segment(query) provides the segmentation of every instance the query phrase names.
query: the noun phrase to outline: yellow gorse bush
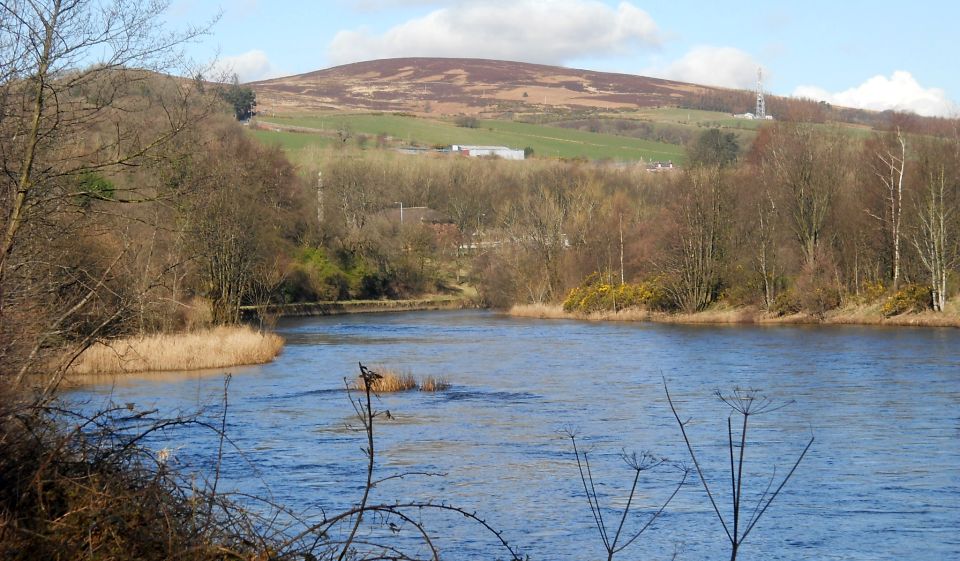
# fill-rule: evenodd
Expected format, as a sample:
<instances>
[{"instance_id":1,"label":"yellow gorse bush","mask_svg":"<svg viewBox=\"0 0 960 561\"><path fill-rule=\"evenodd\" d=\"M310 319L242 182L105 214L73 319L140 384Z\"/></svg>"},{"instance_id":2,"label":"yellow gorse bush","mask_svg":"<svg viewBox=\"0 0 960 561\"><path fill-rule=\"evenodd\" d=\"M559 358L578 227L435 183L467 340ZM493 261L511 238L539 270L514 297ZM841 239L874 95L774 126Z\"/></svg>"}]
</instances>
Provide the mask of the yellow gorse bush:
<instances>
[{"instance_id":1,"label":"yellow gorse bush","mask_svg":"<svg viewBox=\"0 0 960 561\"><path fill-rule=\"evenodd\" d=\"M605 276L598 273L593 273L584 279L579 286L570 291L563 303L564 310L568 312L587 313L622 310L630 308L663 309L668 305L669 299L665 290L657 279L638 283L613 284L604 280Z\"/></svg>"},{"instance_id":2,"label":"yellow gorse bush","mask_svg":"<svg viewBox=\"0 0 960 561\"><path fill-rule=\"evenodd\" d=\"M896 293L888 297L881 307L881 312L885 318L909 312L918 312L932 308L932 295L930 287L917 284L907 284L899 289Z\"/></svg>"}]
</instances>

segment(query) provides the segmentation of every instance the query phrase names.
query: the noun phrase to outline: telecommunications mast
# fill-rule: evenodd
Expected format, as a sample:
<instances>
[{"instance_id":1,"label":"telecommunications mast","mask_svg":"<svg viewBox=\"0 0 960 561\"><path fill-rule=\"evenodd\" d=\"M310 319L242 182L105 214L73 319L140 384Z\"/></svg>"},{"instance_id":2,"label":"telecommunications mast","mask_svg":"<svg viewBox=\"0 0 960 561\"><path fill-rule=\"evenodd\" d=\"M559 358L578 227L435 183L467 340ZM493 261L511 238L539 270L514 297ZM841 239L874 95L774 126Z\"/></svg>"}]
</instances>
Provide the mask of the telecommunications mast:
<instances>
[{"instance_id":1,"label":"telecommunications mast","mask_svg":"<svg viewBox=\"0 0 960 561\"><path fill-rule=\"evenodd\" d=\"M756 100L756 104L755 119L766 119L766 112L764 96L762 86L762 68L758 68L757 77Z\"/></svg>"}]
</instances>

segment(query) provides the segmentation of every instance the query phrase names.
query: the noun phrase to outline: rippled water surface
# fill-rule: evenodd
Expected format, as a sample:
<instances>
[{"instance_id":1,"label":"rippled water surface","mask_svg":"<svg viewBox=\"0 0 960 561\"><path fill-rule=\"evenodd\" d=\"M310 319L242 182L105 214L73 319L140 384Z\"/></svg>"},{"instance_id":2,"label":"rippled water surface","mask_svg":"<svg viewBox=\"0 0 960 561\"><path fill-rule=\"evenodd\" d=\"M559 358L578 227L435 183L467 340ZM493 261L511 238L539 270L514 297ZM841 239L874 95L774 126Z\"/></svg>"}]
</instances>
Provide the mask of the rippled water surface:
<instances>
[{"instance_id":1,"label":"rippled water surface","mask_svg":"<svg viewBox=\"0 0 960 561\"><path fill-rule=\"evenodd\" d=\"M557 429L576 426L581 443L592 451L592 465L609 525L625 503L631 475L619 452L648 450L680 461L689 457L663 391L665 378L725 516L729 502L726 409L712 393L739 387L762 388L772 399L796 401L788 407L750 420L744 500L752 506L775 470L779 482L812 433L816 440L806 458L741 548L740 560L960 560L960 330L860 327L720 327L521 320L486 312L464 311L343 316L287 321L278 326L288 345L277 361L266 366L231 369L228 432L235 447L226 448L222 486L266 496L309 515L345 508L358 500L364 479L363 436L347 427L356 424L342 380L356 376L358 361L447 378L453 386L446 392L383 395L376 407L392 414L377 423L377 467L380 478L403 472L443 472L443 477L423 476L389 480L376 488L374 501L444 500L481 514L532 559L583 560L602 558L604 552L585 499L569 442ZM694 476L658 522L618 558L728 559L725 533ZM209 373L132 378L77 390L71 395L95 408L111 400L170 413L217 405L224 384L221 375ZM450 558L503 558L488 537L462 520L443 518L425 520L437 533L450 537L439 544ZM199 469L212 464L218 441L209 431L189 430L160 435L151 445L173 447L175 457ZM663 469L641 479L635 505L638 516L627 521L626 529L636 527L670 492L678 474Z\"/></svg>"}]
</instances>

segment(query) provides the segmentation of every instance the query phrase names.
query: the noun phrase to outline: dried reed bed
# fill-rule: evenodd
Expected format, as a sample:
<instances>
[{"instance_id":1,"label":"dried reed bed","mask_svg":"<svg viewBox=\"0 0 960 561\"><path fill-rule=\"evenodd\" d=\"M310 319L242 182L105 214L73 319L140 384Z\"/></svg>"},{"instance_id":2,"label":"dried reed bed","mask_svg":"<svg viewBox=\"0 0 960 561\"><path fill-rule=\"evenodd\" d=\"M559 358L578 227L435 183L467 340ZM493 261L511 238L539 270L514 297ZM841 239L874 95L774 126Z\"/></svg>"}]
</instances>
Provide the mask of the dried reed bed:
<instances>
[{"instance_id":1,"label":"dried reed bed","mask_svg":"<svg viewBox=\"0 0 960 561\"><path fill-rule=\"evenodd\" d=\"M541 304L522 304L514 305L508 312L509 315L516 317L542 319L568 319L577 317L563 310L562 306L554 304Z\"/></svg>"},{"instance_id":2,"label":"dried reed bed","mask_svg":"<svg viewBox=\"0 0 960 561\"><path fill-rule=\"evenodd\" d=\"M161 334L121 339L93 345L83 353L71 368L70 374L87 375L178 370L194 370L266 363L276 357L282 349L284 340L276 334L259 332L247 326L221 326L213 328L178 334Z\"/></svg>"},{"instance_id":3,"label":"dried reed bed","mask_svg":"<svg viewBox=\"0 0 960 561\"><path fill-rule=\"evenodd\" d=\"M411 390L417 388L417 381L411 373L407 372L401 372L391 369L383 367L373 367L370 369L381 377L374 380L370 389L375 393L391 393ZM355 388L360 391L366 391L366 384L363 377L358 376L354 384Z\"/></svg>"},{"instance_id":4,"label":"dried reed bed","mask_svg":"<svg viewBox=\"0 0 960 561\"><path fill-rule=\"evenodd\" d=\"M442 377L426 376L421 382L419 386L420 391L427 392L440 392L449 389L450 385L446 379Z\"/></svg>"},{"instance_id":5,"label":"dried reed bed","mask_svg":"<svg viewBox=\"0 0 960 561\"><path fill-rule=\"evenodd\" d=\"M595 321L647 321L678 324L831 324L947 327L960 327L960 299L949 302L944 313L928 311L917 313L908 313L887 318L882 315L877 305L853 306L829 312L822 317L803 313L781 316L772 315L753 308L738 308L720 307L692 314L655 312L639 309L630 309L613 312L599 312L584 314L566 312L559 304L535 304L515 305L507 313L514 317L545 319L573 319Z\"/></svg>"},{"instance_id":6,"label":"dried reed bed","mask_svg":"<svg viewBox=\"0 0 960 561\"><path fill-rule=\"evenodd\" d=\"M375 393L390 393L417 390L425 392L438 392L447 390L450 386L449 382L443 377L427 376L418 382L417 378L409 372L403 372L384 366L375 366L370 369L381 377L372 382L371 390ZM353 388L360 391L366 391L365 383L363 378L358 376L353 384Z\"/></svg>"}]
</instances>

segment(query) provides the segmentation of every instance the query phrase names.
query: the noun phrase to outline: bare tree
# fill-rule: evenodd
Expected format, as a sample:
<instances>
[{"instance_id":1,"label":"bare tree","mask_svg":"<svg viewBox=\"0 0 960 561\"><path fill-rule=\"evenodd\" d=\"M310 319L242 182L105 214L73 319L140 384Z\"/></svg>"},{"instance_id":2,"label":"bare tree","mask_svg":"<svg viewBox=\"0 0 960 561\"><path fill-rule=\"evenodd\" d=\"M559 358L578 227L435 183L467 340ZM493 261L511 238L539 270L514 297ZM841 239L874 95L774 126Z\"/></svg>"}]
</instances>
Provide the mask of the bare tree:
<instances>
[{"instance_id":1,"label":"bare tree","mask_svg":"<svg viewBox=\"0 0 960 561\"><path fill-rule=\"evenodd\" d=\"M564 228L568 212L567 200L561 188L541 184L534 186L507 207L503 213L506 231L510 242L504 251L515 253L518 260L516 269L521 291L525 293L527 301L534 303L549 302L557 296L561 288L561 264L567 241Z\"/></svg>"},{"instance_id":2,"label":"bare tree","mask_svg":"<svg viewBox=\"0 0 960 561\"><path fill-rule=\"evenodd\" d=\"M950 159L950 154L941 147L928 146L923 163L924 169L922 174L924 189L917 194L917 225L912 235L911 240L928 275L932 295L931 304L935 311L944 311L947 299L947 282L950 271L955 268L960 258L960 240L956 234L957 230L958 179L948 174L947 163Z\"/></svg>"},{"instance_id":3,"label":"bare tree","mask_svg":"<svg viewBox=\"0 0 960 561\"><path fill-rule=\"evenodd\" d=\"M304 207L301 197L305 191L297 190L298 182L292 167L278 151L262 148L231 124L215 130L216 140L206 143L206 151L192 159L187 181L193 191L186 199L181 214L190 251L199 266L199 290L210 299L213 323L234 323L240 320L240 306L249 300L258 284L265 282L276 287L283 278L271 279L270 269L285 239L296 226L294 210Z\"/></svg>"},{"instance_id":4,"label":"bare tree","mask_svg":"<svg viewBox=\"0 0 960 561\"><path fill-rule=\"evenodd\" d=\"M806 266L811 269L815 264L825 236L835 197L846 178L846 142L837 133L819 134L810 124L779 124L773 135L764 158L765 168L772 173L771 181L777 186L783 199L783 205L790 218L795 237L800 246Z\"/></svg>"},{"instance_id":5,"label":"bare tree","mask_svg":"<svg viewBox=\"0 0 960 561\"><path fill-rule=\"evenodd\" d=\"M702 167L685 172L677 186L678 201L674 210L676 225L676 232L669 242L672 247L666 259L666 271L671 278L668 289L679 307L689 312L701 311L714 301L720 280L720 270L722 263L723 239L725 234L726 216L725 172L718 167Z\"/></svg>"},{"instance_id":6,"label":"bare tree","mask_svg":"<svg viewBox=\"0 0 960 561\"><path fill-rule=\"evenodd\" d=\"M772 309L776 300L778 289L778 279L781 273L776 249L778 213L776 203L765 189L763 199L756 202L757 216L758 216L756 233L757 237L756 266L761 276L763 285L763 300L764 308L768 310Z\"/></svg>"},{"instance_id":7,"label":"bare tree","mask_svg":"<svg viewBox=\"0 0 960 561\"><path fill-rule=\"evenodd\" d=\"M865 209L866 213L879 222L888 233L890 246L892 288L897 289L901 271L901 248L902 230L901 226L905 172L907 165L907 144L904 136L898 126L896 132L879 139L873 154L872 173L880 183L884 209L879 213L869 208Z\"/></svg>"}]
</instances>

